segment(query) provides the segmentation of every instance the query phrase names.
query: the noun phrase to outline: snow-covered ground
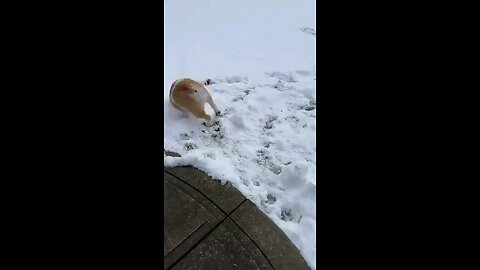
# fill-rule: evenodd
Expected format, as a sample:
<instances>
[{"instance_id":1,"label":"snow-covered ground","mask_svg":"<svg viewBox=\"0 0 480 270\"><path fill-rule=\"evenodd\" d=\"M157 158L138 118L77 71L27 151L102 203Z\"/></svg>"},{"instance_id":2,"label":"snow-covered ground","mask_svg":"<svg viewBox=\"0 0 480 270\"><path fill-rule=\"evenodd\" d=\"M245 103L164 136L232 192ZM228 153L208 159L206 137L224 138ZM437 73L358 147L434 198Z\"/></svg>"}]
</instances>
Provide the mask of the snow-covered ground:
<instances>
[{"instance_id":1,"label":"snow-covered ground","mask_svg":"<svg viewBox=\"0 0 480 270\"><path fill-rule=\"evenodd\" d=\"M164 73L165 85L164 148L182 154L181 158L166 157L164 166L193 165L223 182L229 181L241 192L269 216L289 237L300 250L311 268L316 270L316 155L316 65L315 0L282 1L274 0L253 1L165 0L165 16ZM185 118L168 103L168 92L172 81L182 77L190 77L200 80L211 79L213 83L209 88L215 101L224 114L213 127L204 127L197 119Z\"/></svg>"}]
</instances>

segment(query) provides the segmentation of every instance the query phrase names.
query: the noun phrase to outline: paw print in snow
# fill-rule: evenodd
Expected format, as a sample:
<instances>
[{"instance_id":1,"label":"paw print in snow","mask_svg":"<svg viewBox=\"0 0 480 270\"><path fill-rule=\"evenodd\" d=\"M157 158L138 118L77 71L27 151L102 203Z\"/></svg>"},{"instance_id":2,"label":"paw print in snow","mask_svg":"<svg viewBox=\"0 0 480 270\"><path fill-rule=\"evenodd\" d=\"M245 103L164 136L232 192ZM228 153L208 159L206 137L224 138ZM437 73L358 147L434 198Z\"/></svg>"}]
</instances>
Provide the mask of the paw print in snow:
<instances>
[{"instance_id":1,"label":"paw print in snow","mask_svg":"<svg viewBox=\"0 0 480 270\"><path fill-rule=\"evenodd\" d=\"M274 126L274 121L275 121L279 118L275 115L268 115L266 121L265 125L264 126L264 130L268 130L273 128Z\"/></svg>"}]
</instances>

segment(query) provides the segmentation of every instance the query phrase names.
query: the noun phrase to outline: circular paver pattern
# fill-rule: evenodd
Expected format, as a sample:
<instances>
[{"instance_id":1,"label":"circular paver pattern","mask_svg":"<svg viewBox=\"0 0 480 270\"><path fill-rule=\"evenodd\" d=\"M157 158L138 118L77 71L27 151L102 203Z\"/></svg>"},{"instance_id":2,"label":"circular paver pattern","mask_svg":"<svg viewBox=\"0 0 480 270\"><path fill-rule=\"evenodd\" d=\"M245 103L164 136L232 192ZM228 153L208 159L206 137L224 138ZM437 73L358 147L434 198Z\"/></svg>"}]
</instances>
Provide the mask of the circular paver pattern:
<instances>
[{"instance_id":1,"label":"circular paver pattern","mask_svg":"<svg viewBox=\"0 0 480 270\"><path fill-rule=\"evenodd\" d=\"M177 167L175 168L164 168L164 269L182 270L187 269L260 269L295 270L310 269L298 250L283 232L261 211L230 184L222 185L204 173L192 167Z\"/></svg>"}]
</instances>

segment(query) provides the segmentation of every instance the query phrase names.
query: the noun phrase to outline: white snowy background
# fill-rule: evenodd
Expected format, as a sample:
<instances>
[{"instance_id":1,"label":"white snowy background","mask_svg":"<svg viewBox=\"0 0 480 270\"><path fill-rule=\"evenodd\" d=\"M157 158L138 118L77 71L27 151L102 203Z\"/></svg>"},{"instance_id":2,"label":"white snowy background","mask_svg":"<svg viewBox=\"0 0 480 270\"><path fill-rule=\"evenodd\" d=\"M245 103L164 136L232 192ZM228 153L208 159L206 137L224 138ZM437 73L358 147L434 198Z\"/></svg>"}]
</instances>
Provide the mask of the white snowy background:
<instances>
[{"instance_id":1,"label":"white snowy background","mask_svg":"<svg viewBox=\"0 0 480 270\"><path fill-rule=\"evenodd\" d=\"M316 270L316 62L316 28L315 1L311 0L221 0L165 0L164 89L165 114L164 119L164 148L182 154L181 158L165 157L165 166L191 165L200 169L224 183L228 181L270 217L287 235L299 249L311 268ZM205 127L196 119L184 117L168 103L168 94L171 83L181 77L189 77L200 80L211 79L213 83L209 88L215 101L224 114L213 127Z\"/></svg>"}]
</instances>

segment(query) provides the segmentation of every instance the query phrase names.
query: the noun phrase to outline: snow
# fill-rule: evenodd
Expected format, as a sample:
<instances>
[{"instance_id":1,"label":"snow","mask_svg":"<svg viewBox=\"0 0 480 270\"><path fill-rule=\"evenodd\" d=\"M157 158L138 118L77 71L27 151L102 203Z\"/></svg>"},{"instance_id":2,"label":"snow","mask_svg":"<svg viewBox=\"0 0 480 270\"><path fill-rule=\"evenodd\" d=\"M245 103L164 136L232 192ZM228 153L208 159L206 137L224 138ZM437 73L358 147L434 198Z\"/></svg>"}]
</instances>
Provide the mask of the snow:
<instances>
[{"instance_id":1,"label":"snow","mask_svg":"<svg viewBox=\"0 0 480 270\"><path fill-rule=\"evenodd\" d=\"M165 0L164 77L165 81L164 148L182 154L181 158L165 157L165 166L191 165L204 171L224 184L228 181L272 219L287 235L298 248L311 268L316 269L316 88L316 60L315 0L281 1L267 0L261 1ZM208 86L217 105L224 114L213 127L206 127L191 116L186 117L168 103L168 94L171 83L181 77L189 77L200 80L211 79L213 84ZM209 111L213 116L213 110L208 106Z\"/></svg>"}]
</instances>

